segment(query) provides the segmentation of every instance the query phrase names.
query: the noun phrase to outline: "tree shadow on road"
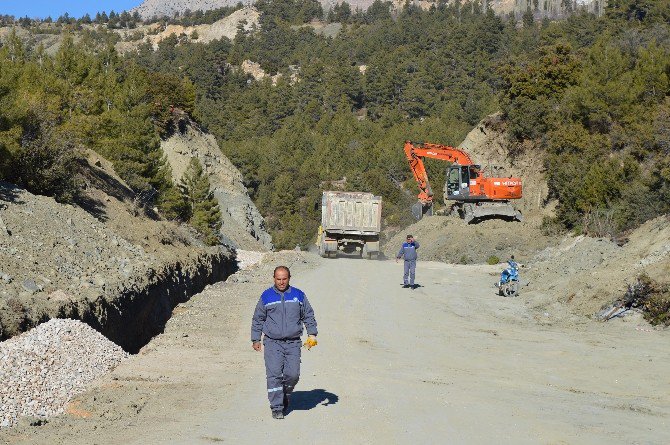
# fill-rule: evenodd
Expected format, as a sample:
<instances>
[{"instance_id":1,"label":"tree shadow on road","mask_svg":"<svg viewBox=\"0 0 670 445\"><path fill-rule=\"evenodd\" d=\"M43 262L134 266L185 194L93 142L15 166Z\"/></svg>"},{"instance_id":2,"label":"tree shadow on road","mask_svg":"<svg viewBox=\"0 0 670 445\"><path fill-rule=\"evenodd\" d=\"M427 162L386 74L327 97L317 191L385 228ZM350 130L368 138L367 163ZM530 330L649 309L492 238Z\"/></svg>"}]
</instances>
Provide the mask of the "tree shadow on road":
<instances>
[{"instance_id":1,"label":"tree shadow on road","mask_svg":"<svg viewBox=\"0 0 670 445\"><path fill-rule=\"evenodd\" d=\"M291 396L289 410L287 411L300 410L310 410L319 405L326 406L338 403L339 398L338 396L323 389L314 389L309 391L294 391Z\"/></svg>"}]
</instances>

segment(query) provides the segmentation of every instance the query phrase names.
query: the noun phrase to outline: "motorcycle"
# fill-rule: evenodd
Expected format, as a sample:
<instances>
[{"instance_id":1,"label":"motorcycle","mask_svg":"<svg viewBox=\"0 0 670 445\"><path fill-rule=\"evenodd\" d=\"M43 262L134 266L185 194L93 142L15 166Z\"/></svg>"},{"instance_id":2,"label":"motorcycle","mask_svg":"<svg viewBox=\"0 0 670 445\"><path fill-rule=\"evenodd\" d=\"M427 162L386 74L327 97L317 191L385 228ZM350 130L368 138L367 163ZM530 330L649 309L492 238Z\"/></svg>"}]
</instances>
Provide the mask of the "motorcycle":
<instances>
[{"instance_id":1,"label":"motorcycle","mask_svg":"<svg viewBox=\"0 0 670 445\"><path fill-rule=\"evenodd\" d=\"M518 264L512 260L508 260L508 267L502 271L500 279L495 285L498 289L499 296L510 297L519 296L519 279Z\"/></svg>"}]
</instances>

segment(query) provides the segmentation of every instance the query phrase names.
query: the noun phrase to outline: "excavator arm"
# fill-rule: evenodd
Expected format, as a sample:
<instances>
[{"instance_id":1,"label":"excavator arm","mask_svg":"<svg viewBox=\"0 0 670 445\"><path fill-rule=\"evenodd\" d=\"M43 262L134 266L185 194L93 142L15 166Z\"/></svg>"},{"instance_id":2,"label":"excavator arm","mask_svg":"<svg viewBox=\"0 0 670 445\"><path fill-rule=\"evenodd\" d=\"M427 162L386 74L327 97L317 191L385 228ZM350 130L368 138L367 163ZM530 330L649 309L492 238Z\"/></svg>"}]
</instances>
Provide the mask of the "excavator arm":
<instances>
[{"instance_id":1,"label":"excavator arm","mask_svg":"<svg viewBox=\"0 0 670 445\"><path fill-rule=\"evenodd\" d=\"M452 163L466 166L473 164L472 160L468 154L462 150L454 147L444 145L428 143L414 143L410 141L405 141L404 150L412 172L414 177L417 182L419 189L418 199L422 207L421 214L417 215L418 207L411 209L418 220L422 214L432 213L433 194L424 163L422 158L427 157L447 161Z\"/></svg>"}]
</instances>

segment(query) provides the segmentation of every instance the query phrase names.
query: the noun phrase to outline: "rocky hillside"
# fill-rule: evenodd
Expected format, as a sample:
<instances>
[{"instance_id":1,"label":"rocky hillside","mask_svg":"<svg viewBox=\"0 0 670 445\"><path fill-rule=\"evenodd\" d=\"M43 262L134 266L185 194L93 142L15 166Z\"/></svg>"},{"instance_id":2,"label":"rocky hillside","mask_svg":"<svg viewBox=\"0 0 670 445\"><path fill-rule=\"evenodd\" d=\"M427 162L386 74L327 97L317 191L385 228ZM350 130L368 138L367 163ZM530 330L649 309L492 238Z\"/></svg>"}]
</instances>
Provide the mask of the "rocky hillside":
<instances>
[{"instance_id":1,"label":"rocky hillside","mask_svg":"<svg viewBox=\"0 0 670 445\"><path fill-rule=\"evenodd\" d=\"M145 0L142 4L130 11L132 13L137 11L143 19L149 19L153 17L161 17L166 16L170 17L176 12L182 12L188 9L192 11L200 10L205 11L225 7L235 6L240 2L237 0ZM490 2L496 11L505 12L513 11L514 5L514 0L493 0ZM375 0L347 0L352 10L360 9L365 11ZM328 10L338 4L342 3L342 0L319 0L324 10ZM413 0L413 3L427 9L431 6L436 4L436 1L428 0ZM394 0L391 2L394 9L400 9L406 2L402 0ZM252 5L254 0L245 0L241 2L245 5Z\"/></svg>"},{"instance_id":2,"label":"rocky hillside","mask_svg":"<svg viewBox=\"0 0 670 445\"><path fill-rule=\"evenodd\" d=\"M188 9L192 11L200 10L205 11L226 7L234 6L241 2L246 5L252 4L253 0L145 0L138 6L130 10L130 13L138 12L143 19L149 19L155 16L160 17L166 16L171 17L176 12L182 12Z\"/></svg>"},{"instance_id":3,"label":"rocky hillside","mask_svg":"<svg viewBox=\"0 0 670 445\"><path fill-rule=\"evenodd\" d=\"M126 30L116 30L123 35L124 41L118 42L115 47L121 53L137 49L141 43L150 42L156 50L160 41L172 35L184 35L200 43L207 43L224 37L232 40L236 35L240 27L248 31L258 26L260 14L254 7L247 7L236 11L225 17L211 24L204 24L193 26L169 25L163 28L157 23L141 26L131 32Z\"/></svg>"},{"instance_id":4,"label":"rocky hillside","mask_svg":"<svg viewBox=\"0 0 670 445\"><path fill-rule=\"evenodd\" d=\"M108 161L91 152L83 168L86 187L75 205L62 205L48 197L33 195L8 183L0 183L0 339L11 337L51 318L60 317L76 318L86 322L129 351L135 351L162 329L174 306L211 283L224 279L237 268L233 251L225 246L209 248L203 245L189 227L158 219L153 210L142 207L129 187L116 174ZM262 243L247 233L244 239L243 226L235 225L233 216L245 212L251 227L262 225L262 220L251 203L236 196L236 191L244 195L239 186L239 173L222 159L193 149L193 155L202 157L215 185L222 209L229 209L226 199L231 199L230 210L224 212L224 236L246 246L262 247ZM267 242L267 237L257 228L257 236ZM172 140L167 146L179 146L178 142Z\"/></svg>"},{"instance_id":5,"label":"rocky hillside","mask_svg":"<svg viewBox=\"0 0 670 445\"><path fill-rule=\"evenodd\" d=\"M175 183L179 182L192 158L198 158L210 182L212 191L219 204L222 216L222 222L221 233L227 244L237 248L241 248L249 250L267 250L272 249L271 237L266 229L265 221L247 194L241 173L222 153L213 136L202 131L191 121L184 117L179 126L180 130L167 140L162 142L161 146L171 167Z\"/></svg>"},{"instance_id":6,"label":"rocky hillside","mask_svg":"<svg viewBox=\"0 0 670 445\"><path fill-rule=\"evenodd\" d=\"M234 6L241 2L245 5L251 5L255 2L251 0L150 0L145 0L140 6L132 9L131 13L137 11L143 19L166 16L170 17L176 12L182 12L188 9L192 11L200 10L205 11L225 7ZM512 12L523 13L526 5L524 1L514 0L490 0L486 2L498 15ZM352 10L359 9L365 11L375 0L347 0ZM435 6L438 2L434 0L412 0L413 4L425 9ZM342 0L319 0L325 10L329 10L334 6L343 2ZM590 0L579 0L578 4L593 10L592 4L600 5L598 10L602 10L602 2L597 2ZM407 2L402 0L391 0L392 8L399 11Z\"/></svg>"}]
</instances>

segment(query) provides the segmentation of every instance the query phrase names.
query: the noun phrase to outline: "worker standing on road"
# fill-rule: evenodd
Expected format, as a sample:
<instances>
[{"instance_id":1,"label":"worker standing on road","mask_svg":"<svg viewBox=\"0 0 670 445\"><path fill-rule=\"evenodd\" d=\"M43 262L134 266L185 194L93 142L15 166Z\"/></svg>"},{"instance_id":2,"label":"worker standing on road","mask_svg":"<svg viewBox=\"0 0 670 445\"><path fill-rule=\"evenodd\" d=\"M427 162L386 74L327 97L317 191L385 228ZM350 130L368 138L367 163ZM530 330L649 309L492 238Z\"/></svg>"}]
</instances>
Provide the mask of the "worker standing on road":
<instances>
[{"instance_id":1,"label":"worker standing on road","mask_svg":"<svg viewBox=\"0 0 670 445\"><path fill-rule=\"evenodd\" d=\"M288 408L290 395L299 379L301 356L301 336L305 325L308 337L304 345L309 349L317 344L317 325L313 310L304 292L289 285L291 271L285 266L277 266L273 273L274 285L263 292L256 307L252 320L251 329L252 348L261 352L261 339L263 335L264 355L266 371L268 396L272 412L272 418L283 419Z\"/></svg>"},{"instance_id":2,"label":"worker standing on road","mask_svg":"<svg viewBox=\"0 0 670 445\"><path fill-rule=\"evenodd\" d=\"M403 243L396 257L396 263L400 258L404 257L404 265L403 288L409 288L416 289L415 280L415 273L417 257L417 250L420 246L411 234L408 234L405 243Z\"/></svg>"}]
</instances>

